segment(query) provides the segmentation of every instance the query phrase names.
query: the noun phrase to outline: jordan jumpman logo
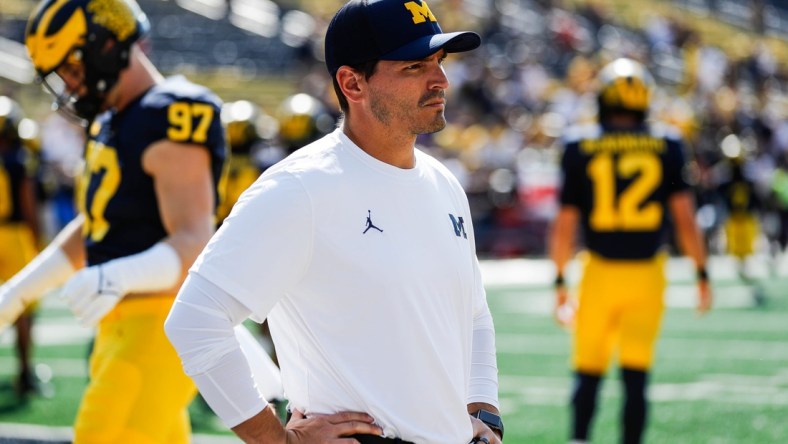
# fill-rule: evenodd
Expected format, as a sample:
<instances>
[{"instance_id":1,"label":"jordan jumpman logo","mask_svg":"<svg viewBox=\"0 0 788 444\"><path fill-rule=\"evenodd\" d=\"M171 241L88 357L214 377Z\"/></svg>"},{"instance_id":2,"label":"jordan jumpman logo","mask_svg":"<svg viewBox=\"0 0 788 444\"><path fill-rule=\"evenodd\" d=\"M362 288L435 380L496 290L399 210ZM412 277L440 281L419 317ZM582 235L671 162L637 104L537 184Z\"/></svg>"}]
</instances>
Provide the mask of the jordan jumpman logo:
<instances>
[{"instance_id":1,"label":"jordan jumpman logo","mask_svg":"<svg viewBox=\"0 0 788 444\"><path fill-rule=\"evenodd\" d=\"M371 228L373 228L377 230L382 233L384 231L383 230L374 225L371 219L371 210L368 210L368 216L366 220L366 224L367 224L366 228L363 232L362 234L364 234Z\"/></svg>"}]
</instances>

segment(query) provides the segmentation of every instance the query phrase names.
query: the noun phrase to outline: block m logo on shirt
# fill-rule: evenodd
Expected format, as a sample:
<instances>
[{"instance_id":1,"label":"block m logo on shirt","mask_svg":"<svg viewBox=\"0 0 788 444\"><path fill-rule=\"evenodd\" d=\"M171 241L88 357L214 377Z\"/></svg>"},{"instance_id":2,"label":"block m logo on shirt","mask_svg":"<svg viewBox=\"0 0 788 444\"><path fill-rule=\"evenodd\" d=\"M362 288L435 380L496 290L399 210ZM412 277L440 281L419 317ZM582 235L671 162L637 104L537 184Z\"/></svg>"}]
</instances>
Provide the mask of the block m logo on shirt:
<instances>
[{"instance_id":1,"label":"block m logo on shirt","mask_svg":"<svg viewBox=\"0 0 788 444\"><path fill-rule=\"evenodd\" d=\"M454 231L457 237L463 236L462 237L467 239L467 234L465 230L463 217L459 216L460 217L456 217L450 213L449 216L453 225Z\"/></svg>"},{"instance_id":2,"label":"block m logo on shirt","mask_svg":"<svg viewBox=\"0 0 788 444\"><path fill-rule=\"evenodd\" d=\"M415 24L424 23L428 19L432 22L437 22L437 20L425 2L408 1L404 5L412 15L413 23Z\"/></svg>"}]
</instances>

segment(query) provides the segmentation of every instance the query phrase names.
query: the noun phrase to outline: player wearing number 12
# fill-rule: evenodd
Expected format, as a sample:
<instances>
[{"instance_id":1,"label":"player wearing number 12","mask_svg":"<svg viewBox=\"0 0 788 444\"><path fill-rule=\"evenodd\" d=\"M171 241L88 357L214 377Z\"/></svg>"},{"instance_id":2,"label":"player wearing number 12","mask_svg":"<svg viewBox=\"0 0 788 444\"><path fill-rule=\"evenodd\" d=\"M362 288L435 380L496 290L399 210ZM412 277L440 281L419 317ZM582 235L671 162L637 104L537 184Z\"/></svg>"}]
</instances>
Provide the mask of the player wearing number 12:
<instances>
[{"instance_id":1,"label":"player wearing number 12","mask_svg":"<svg viewBox=\"0 0 788 444\"><path fill-rule=\"evenodd\" d=\"M12 321L22 310L48 290L63 285L60 293L82 325L98 327L90 364L90 379L77 414L74 430L75 443L182 443L190 441L187 407L197 390L182 370L179 359L164 335L163 324L185 272L214 231L217 190L225 155L224 133L220 120L221 101L207 89L179 77L164 79L137 44L148 27L147 19L132 0L43 0L32 14L27 26L25 42L41 83L54 95L59 110L83 122L87 132L84 172L78 183L79 214L36 259L0 288L0 328Z\"/></svg>"},{"instance_id":2,"label":"player wearing number 12","mask_svg":"<svg viewBox=\"0 0 788 444\"><path fill-rule=\"evenodd\" d=\"M699 309L702 313L710 307L711 299L705 268L706 254L700 233L694 221L695 208L689 185L684 179L685 159L681 142L668 128L646 122L652 80L641 64L629 59L618 59L603 68L599 76L601 88L598 94L599 124L570 130L566 136L562 163L563 182L560 193L560 209L551 232L550 253L557 267L556 290L556 318L561 323L574 326L572 362L575 380L571 403L573 421L571 435L573 442L586 442L589 438L599 385L613 355L617 353L625 399L621 416L621 443L641 443L646 421L646 385L663 310L663 295L666 284L664 269L666 254L662 250L670 215L682 251L693 259L698 271ZM578 294L577 310L573 317L567 315L567 307L573 307L564 284L563 271L574 252L577 225L581 225L586 248Z\"/></svg>"}]
</instances>

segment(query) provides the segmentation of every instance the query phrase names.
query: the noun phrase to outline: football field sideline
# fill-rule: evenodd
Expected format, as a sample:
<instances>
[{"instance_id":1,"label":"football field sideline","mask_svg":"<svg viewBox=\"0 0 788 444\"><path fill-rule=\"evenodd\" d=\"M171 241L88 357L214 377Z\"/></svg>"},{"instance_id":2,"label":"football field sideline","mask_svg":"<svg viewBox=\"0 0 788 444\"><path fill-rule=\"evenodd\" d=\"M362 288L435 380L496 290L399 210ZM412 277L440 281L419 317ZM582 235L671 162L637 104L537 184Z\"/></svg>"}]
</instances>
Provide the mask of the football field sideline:
<instances>
[{"instance_id":1,"label":"football field sideline","mask_svg":"<svg viewBox=\"0 0 788 444\"><path fill-rule=\"evenodd\" d=\"M489 302L499 304L505 312L532 313L550 315L553 303L551 285L555 273L553 264L548 259L507 259L503 260L479 260L485 286L489 289L496 289L496 300ZM84 343L92 337L92 330L78 325L67 309L66 305L53 294L41 300L42 309L48 311L47 317L34 325L35 340L38 345L52 346ZM716 306L724 308L749 306L752 302L747 293L749 288L738 279L734 259L726 256L709 258L709 272L715 288ZM667 273L670 284L666 296L666 302L669 307L688 307L693 305L695 287L691 283L694 277L691 261L685 258L672 258L668 261ZM767 277L770 272L767 258L758 255L748 263L748 273L757 278ZM571 286L579 277L579 265L574 261L568 266L567 279ZM0 337L0 346L9 346L14 340L13 329L7 329ZM783 260L774 267L778 276L788 277L788 260Z\"/></svg>"},{"instance_id":2,"label":"football field sideline","mask_svg":"<svg viewBox=\"0 0 788 444\"><path fill-rule=\"evenodd\" d=\"M772 264L764 257L756 257L747 264L748 273L765 283L768 295L766 308L754 308L752 289L739 278L733 258L713 256L708 263L715 295L715 311L698 320L691 309L696 299L692 262L681 257L668 260L667 273L670 282L666 297L668 308L657 350L655 370L649 394L653 404L653 422L648 443L788 443L788 425L777 419L788 416L788 323L785 285L788 281L788 266L782 261ZM548 259L481 260L479 261L496 325L499 360L501 404L507 427L507 443L563 443L568 419L566 406L572 381L568 366L569 335L552 322L554 268ZM82 388L87 380L87 349L93 331L78 325L63 302L52 296L43 299L34 332L36 344L35 363L44 376L52 377L54 396L50 399L35 399L27 406L14 406L0 397L0 444L69 442L72 422ZM603 385L597 443L614 442L620 389L612 377ZM190 409L195 417L194 444L239 442L203 407ZM12 348L14 333L7 330L0 338L0 381L10 381L17 363ZM577 283L580 267L574 261L566 272L570 285ZM708 428L691 433L685 431L694 420ZM717 423L722 431L710 430Z\"/></svg>"}]
</instances>

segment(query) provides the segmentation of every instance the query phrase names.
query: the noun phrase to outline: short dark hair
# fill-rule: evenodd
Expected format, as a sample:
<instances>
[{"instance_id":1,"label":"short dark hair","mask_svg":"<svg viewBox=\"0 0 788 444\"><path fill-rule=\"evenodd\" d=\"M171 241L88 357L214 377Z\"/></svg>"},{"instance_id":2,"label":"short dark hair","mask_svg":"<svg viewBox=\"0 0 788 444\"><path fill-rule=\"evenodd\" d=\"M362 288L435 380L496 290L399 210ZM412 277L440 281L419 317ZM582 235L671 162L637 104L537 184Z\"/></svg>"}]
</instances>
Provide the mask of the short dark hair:
<instances>
[{"instance_id":1,"label":"short dark hair","mask_svg":"<svg viewBox=\"0 0 788 444\"><path fill-rule=\"evenodd\" d=\"M352 69L363 74L365 79L369 79L375 72L379 60L370 60L372 61L363 62L356 65L347 65ZM335 75L333 75L332 80L335 93L337 97L340 108L343 114L347 115L349 111L349 105L347 100L339 85Z\"/></svg>"}]
</instances>

